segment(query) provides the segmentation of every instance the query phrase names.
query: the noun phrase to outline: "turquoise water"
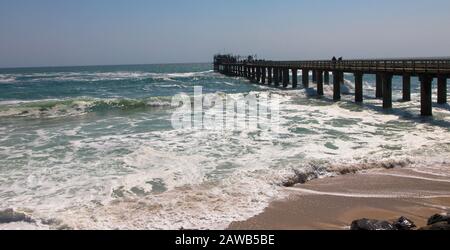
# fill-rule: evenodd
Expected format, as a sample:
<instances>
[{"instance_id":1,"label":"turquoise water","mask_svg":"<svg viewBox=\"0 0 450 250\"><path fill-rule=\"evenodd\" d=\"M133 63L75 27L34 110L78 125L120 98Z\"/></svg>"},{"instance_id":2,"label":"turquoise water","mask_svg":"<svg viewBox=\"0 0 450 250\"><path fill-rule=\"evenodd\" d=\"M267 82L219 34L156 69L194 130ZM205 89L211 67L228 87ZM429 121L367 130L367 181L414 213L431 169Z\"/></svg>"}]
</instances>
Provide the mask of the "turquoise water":
<instances>
[{"instance_id":1,"label":"turquoise water","mask_svg":"<svg viewBox=\"0 0 450 250\"><path fill-rule=\"evenodd\" d=\"M378 168L387 164L412 166L427 162L444 163L450 161L449 110L448 105L436 105L433 118L423 119L418 117L419 109L418 80L412 78L413 101L406 103L394 101L394 109L386 112L381 109L381 101L374 99L374 77L368 74L364 80L365 105L353 104L353 77L348 74L342 87L343 101L336 103L332 102L332 87L325 85L326 97L319 99L313 96L314 89L283 90L250 84L244 79L226 77L213 72L211 64L175 64L167 65L106 66L20 69L0 69L0 208L14 208L28 211L37 220L36 227L50 228L65 224L74 228L223 228L233 220L245 219L259 212L273 199L283 196L282 183L301 173L313 177L337 174L334 167L361 168ZM280 102L280 121L276 138L261 130L212 131L191 129L176 130L170 125L174 109L170 104L173 96L182 92L192 95L194 86L202 86L204 95L219 94L235 97L252 93L271 96ZM401 99L401 78L394 78L394 100ZM42 223L49 218L56 219L58 225ZM448 169L438 169L441 174L448 174Z\"/></svg>"}]
</instances>

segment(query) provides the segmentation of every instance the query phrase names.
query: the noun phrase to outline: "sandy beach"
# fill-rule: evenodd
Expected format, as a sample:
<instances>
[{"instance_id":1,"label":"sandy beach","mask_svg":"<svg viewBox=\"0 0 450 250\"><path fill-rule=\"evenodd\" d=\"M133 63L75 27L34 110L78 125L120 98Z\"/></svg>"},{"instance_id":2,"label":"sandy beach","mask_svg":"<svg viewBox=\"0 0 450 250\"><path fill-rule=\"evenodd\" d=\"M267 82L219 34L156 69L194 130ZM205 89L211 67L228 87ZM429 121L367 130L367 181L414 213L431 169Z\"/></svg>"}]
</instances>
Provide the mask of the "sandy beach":
<instances>
[{"instance_id":1,"label":"sandy beach","mask_svg":"<svg viewBox=\"0 0 450 250\"><path fill-rule=\"evenodd\" d=\"M428 218L435 213L442 213L450 211L450 181L448 176L420 172L413 169L403 168L405 169L378 170L360 173L313 180L304 184L298 184L293 187L285 188L289 195L287 199L272 202L264 212L245 221L231 223L228 229L257 229L268 230L275 229L284 230L307 229L318 229L337 230L348 229L353 220L364 218L386 220L395 220L401 216L405 216L414 222L418 227L425 226Z\"/></svg>"}]
</instances>

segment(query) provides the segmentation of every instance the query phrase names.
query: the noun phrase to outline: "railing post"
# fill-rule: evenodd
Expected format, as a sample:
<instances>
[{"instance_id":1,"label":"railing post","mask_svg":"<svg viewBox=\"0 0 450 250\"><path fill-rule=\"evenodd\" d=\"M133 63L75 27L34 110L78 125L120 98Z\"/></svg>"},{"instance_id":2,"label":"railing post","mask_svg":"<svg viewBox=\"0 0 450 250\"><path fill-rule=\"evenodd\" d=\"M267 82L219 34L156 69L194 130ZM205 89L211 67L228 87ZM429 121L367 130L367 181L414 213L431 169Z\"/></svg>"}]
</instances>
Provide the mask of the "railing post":
<instances>
[{"instance_id":1,"label":"railing post","mask_svg":"<svg viewBox=\"0 0 450 250\"><path fill-rule=\"evenodd\" d=\"M429 75L424 74L424 75L419 76L419 79L421 83L420 90L421 88L421 115L424 116L432 116L432 82L433 78Z\"/></svg>"}]
</instances>

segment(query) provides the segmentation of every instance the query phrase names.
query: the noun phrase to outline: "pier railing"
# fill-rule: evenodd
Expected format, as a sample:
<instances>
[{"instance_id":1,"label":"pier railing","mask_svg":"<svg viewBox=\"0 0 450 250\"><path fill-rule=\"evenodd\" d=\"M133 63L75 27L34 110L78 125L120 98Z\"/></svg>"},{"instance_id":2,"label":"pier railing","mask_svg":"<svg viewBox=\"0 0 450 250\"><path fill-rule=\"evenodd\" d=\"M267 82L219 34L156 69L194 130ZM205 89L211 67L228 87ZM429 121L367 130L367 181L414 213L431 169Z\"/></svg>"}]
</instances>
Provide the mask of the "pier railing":
<instances>
[{"instance_id":1,"label":"pier railing","mask_svg":"<svg viewBox=\"0 0 450 250\"><path fill-rule=\"evenodd\" d=\"M343 60L334 62L330 60L306 61L258 61L247 63L249 65L271 67L269 66L296 68L323 69L331 71L335 70L352 71L377 72L381 71L386 72L390 72L396 74L409 73L412 75L416 75L424 73L439 74L450 74L450 59L422 59L382 59L372 60L368 59L358 60Z\"/></svg>"}]
</instances>

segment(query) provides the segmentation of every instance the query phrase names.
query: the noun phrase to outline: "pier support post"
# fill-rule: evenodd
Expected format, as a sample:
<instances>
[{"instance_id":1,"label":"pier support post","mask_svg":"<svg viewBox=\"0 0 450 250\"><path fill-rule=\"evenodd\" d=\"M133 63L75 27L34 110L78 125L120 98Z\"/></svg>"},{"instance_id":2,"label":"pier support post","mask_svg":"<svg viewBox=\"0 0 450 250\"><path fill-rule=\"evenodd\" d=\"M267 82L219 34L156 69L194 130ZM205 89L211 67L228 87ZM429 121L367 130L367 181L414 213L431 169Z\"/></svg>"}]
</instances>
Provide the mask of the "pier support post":
<instances>
[{"instance_id":1,"label":"pier support post","mask_svg":"<svg viewBox=\"0 0 450 250\"><path fill-rule=\"evenodd\" d=\"M438 75L438 89L437 93L438 97L438 104L443 104L447 103L447 78L443 75Z\"/></svg>"},{"instance_id":2,"label":"pier support post","mask_svg":"<svg viewBox=\"0 0 450 250\"><path fill-rule=\"evenodd\" d=\"M264 84L265 84L266 80L266 67L262 67L261 70L261 83Z\"/></svg>"},{"instance_id":3,"label":"pier support post","mask_svg":"<svg viewBox=\"0 0 450 250\"><path fill-rule=\"evenodd\" d=\"M431 116L432 114L432 82L433 78L431 76L427 75L420 75L419 78L421 85L420 87L421 91L421 115L424 116Z\"/></svg>"},{"instance_id":4,"label":"pier support post","mask_svg":"<svg viewBox=\"0 0 450 250\"><path fill-rule=\"evenodd\" d=\"M411 77L409 74L405 74L401 77L403 77L402 92L402 100L405 101L411 101Z\"/></svg>"},{"instance_id":5,"label":"pier support post","mask_svg":"<svg viewBox=\"0 0 450 250\"><path fill-rule=\"evenodd\" d=\"M376 76L376 90L375 97L378 98L382 98L383 94L382 93L382 75L379 73L377 73Z\"/></svg>"},{"instance_id":6,"label":"pier support post","mask_svg":"<svg viewBox=\"0 0 450 250\"><path fill-rule=\"evenodd\" d=\"M298 79L297 72L298 70L294 68L293 70L292 68L292 88L297 88L298 83Z\"/></svg>"},{"instance_id":7,"label":"pier support post","mask_svg":"<svg viewBox=\"0 0 450 250\"><path fill-rule=\"evenodd\" d=\"M325 71L324 74L324 83L328 85L330 81L330 78L329 71Z\"/></svg>"},{"instance_id":8,"label":"pier support post","mask_svg":"<svg viewBox=\"0 0 450 250\"><path fill-rule=\"evenodd\" d=\"M312 82L315 83L317 82L317 70L313 70L312 73Z\"/></svg>"},{"instance_id":9,"label":"pier support post","mask_svg":"<svg viewBox=\"0 0 450 250\"><path fill-rule=\"evenodd\" d=\"M323 72L318 70L316 72L317 89L317 94L318 96L322 96L324 95L323 84Z\"/></svg>"},{"instance_id":10,"label":"pier support post","mask_svg":"<svg viewBox=\"0 0 450 250\"><path fill-rule=\"evenodd\" d=\"M341 76L341 72L337 71L334 71L333 74L333 100L335 101L339 101L341 98L341 90L340 86L341 80L340 81Z\"/></svg>"},{"instance_id":11,"label":"pier support post","mask_svg":"<svg viewBox=\"0 0 450 250\"><path fill-rule=\"evenodd\" d=\"M289 69L285 68L287 69L284 69L282 70L283 74L283 87L286 88L287 88L287 87L289 83Z\"/></svg>"},{"instance_id":12,"label":"pier support post","mask_svg":"<svg viewBox=\"0 0 450 250\"><path fill-rule=\"evenodd\" d=\"M309 69L302 69L302 83L304 87L304 88L308 88L309 86Z\"/></svg>"},{"instance_id":13,"label":"pier support post","mask_svg":"<svg viewBox=\"0 0 450 250\"><path fill-rule=\"evenodd\" d=\"M255 82L256 80L256 68L254 65L252 68L252 81Z\"/></svg>"},{"instance_id":14,"label":"pier support post","mask_svg":"<svg viewBox=\"0 0 450 250\"><path fill-rule=\"evenodd\" d=\"M283 81L283 73L282 68L278 68L279 83L282 83Z\"/></svg>"},{"instance_id":15,"label":"pier support post","mask_svg":"<svg viewBox=\"0 0 450 250\"><path fill-rule=\"evenodd\" d=\"M274 74L274 85L278 87L279 85L279 79L280 81L279 74L279 68L273 68Z\"/></svg>"},{"instance_id":16,"label":"pier support post","mask_svg":"<svg viewBox=\"0 0 450 250\"><path fill-rule=\"evenodd\" d=\"M269 67L267 69L268 75L267 73L268 81L268 85L271 85L272 83L273 78L272 75L272 69L273 68Z\"/></svg>"},{"instance_id":17,"label":"pier support post","mask_svg":"<svg viewBox=\"0 0 450 250\"><path fill-rule=\"evenodd\" d=\"M392 81L393 75L390 73L385 73L383 74L382 75L382 86L383 86L382 90L383 96L383 107L384 109L388 109L392 108Z\"/></svg>"},{"instance_id":18,"label":"pier support post","mask_svg":"<svg viewBox=\"0 0 450 250\"><path fill-rule=\"evenodd\" d=\"M261 82L261 67L257 67L256 70L256 82L259 83Z\"/></svg>"},{"instance_id":19,"label":"pier support post","mask_svg":"<svg viewBox=\"0 0 450 250\"><path fill-rule=\"evenodd\" d=\"M363 101L363 73L361 72L356 72L355 74L354 72L355 84L355 102L358 103L362 103Z\"/></svg>"}]
</instances>

